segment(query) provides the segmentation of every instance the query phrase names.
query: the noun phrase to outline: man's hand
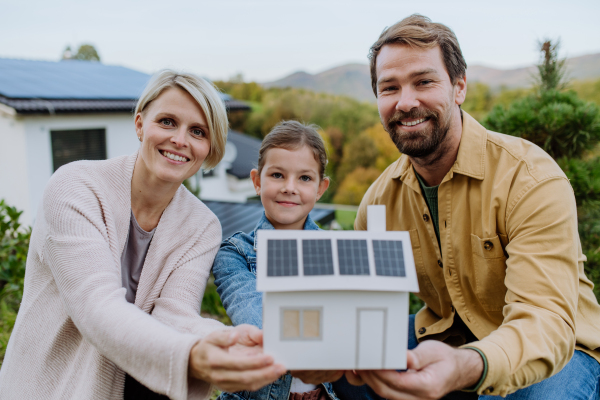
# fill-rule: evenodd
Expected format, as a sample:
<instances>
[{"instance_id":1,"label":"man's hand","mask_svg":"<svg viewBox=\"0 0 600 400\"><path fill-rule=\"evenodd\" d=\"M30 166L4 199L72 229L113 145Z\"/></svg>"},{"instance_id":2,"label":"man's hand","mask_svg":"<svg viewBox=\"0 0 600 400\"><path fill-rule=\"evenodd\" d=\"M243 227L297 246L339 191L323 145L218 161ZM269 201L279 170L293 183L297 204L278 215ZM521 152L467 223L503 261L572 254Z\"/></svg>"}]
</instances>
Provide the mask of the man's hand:
<instances>
[{"instance_id":1,"label":"man's hand","mask_svg":"<svg viewBox=\"0 0 600 400\"><path fill-rule=\"evenodd\" d=\"M295 371L291 371L291 376L298 378L303 382L307 384L314 384L316 385L325 382L334 382L341 378L344 375L344 371L332 370L299 370Z\"/></svg>"},{"instance_id":2,"label":"man's hand","mask_svg":"<svg viewBox=\"0 0 600 400\"><path fill-rule=\"evenodd\" d=\"M352 384L357 385L368 384L376 393L385 398L396 400L438 399L450 392L474 386L479 380L483 372L483 361L480 355L475 351L467 349L456 349L438 341L430 340L422 343L413 350L409 350L407 354L407 372L399 372L388 370L360 370L346 373L347 380Z\"/></svg>"},{"instance_id":3,"label":"man's hand","mask_svg":"<svg viewBox=\"0 0 600 400\"><path fill-rule=\"evenodd\" d=\"M274 364L272 357L262 353L262 331L255 327L248 325L240 325L230 331L218 331L212 333L194 345L190 353L189 362L189 373L192 377L216 384L221 390L232 392L243 390L254 391L274 381L286 372L285 367L279 364Z\"/></svg>"}]
</instances>

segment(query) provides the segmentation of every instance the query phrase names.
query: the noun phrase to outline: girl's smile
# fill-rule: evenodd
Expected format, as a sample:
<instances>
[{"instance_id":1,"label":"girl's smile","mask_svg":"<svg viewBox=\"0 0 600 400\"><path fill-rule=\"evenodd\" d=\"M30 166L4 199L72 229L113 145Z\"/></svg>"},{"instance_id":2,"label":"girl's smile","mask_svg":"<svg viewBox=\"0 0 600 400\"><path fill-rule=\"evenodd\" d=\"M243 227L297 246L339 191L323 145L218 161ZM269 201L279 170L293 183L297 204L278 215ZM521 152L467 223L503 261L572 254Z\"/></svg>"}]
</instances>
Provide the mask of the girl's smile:
<instances>
[{"instance_id":1,"label":"girl's smile","mask_svg":"<svg viewBox=\"0 0 600 400\"><path fill-rule=\"evenodd\" d=\"M330 184L328 178L320 180L320 167L311 149L307 146L303 146L297 149L272 148L268 150L263 168L260 175L256 169L252 171L251 176L257 193L260 197L265 210L266 217L276 229L303 229L306 218L316 202L322 195Z\"/></svg>"}]
</instances>

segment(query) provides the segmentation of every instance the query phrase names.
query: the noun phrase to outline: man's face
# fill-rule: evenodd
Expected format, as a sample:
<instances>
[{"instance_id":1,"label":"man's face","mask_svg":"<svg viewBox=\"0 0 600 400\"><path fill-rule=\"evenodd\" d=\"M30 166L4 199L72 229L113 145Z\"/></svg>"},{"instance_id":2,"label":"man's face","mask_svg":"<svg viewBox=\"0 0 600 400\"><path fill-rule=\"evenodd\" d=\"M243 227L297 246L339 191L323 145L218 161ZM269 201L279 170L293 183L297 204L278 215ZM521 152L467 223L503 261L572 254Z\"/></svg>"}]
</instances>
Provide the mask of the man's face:
<instances>
[{"instance_id":1,"label":"man's face","mask_svg":"<svg viewBox=\"0 0 600 400\"><path fill-rule=\"evenodd\" d=\"M438 150L445 139L451 124L454 113L458 111L457 106L463 103L466 92L466 78L460 79L453 85L445 67L439 46L429 49L414 48L409 45L384 45L377 57L376 67L377 77L377 102L382 124L401 153L417 158L426 157Z\"/></svg>"}]
</instances>

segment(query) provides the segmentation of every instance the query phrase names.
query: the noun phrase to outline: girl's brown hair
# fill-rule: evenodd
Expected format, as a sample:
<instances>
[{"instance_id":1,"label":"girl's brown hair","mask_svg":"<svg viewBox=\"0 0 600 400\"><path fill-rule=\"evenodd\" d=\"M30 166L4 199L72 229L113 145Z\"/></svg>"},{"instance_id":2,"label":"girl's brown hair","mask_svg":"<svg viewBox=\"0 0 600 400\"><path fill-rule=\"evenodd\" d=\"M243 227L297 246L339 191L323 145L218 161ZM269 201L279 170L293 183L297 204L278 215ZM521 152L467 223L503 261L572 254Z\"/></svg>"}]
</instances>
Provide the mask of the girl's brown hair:
<instances>
[{"instance_id":1,"label":"girl's brown hair","mask_svg":"<svg viewBox=\"0 0 600 400\"><path fill-rule=\"evenodd\" d=\"M276 125L263 140L259 153L257 172L260 174L264 165L267 151L272 148L282 148L288 150L295 150L300 148L305 145L309 147L313 152L314 157L319 165L319 172L321 181L325 178L324 172L327 164L327 154L325 144L323 140L316 130L320 128L314 124L306 125L296 121L291 120L287 121L283 121Z\"/></svg>"}]
</instances>

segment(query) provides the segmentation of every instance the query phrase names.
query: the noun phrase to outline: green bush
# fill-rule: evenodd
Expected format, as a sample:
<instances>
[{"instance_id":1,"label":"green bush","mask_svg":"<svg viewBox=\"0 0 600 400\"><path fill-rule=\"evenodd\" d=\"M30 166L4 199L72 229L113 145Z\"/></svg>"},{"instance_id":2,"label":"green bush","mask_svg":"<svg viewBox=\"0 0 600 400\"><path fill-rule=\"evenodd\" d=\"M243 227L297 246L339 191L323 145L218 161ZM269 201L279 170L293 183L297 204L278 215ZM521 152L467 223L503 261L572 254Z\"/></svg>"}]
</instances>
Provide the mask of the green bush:
<instances>
[{"instance_id":1,"label":"green bush","mask_svg":"<svg viewBox=\"0 0 600 400\"><path fill-rule=\"evenodd\" d=\"M483 123L488 129L510 135L521 137L538 145L556 159L563 157L581 157L585 151L593 148L600 140L600 112L597 104L580 100L574 92L561 92L554 89L537 94L532 94L520 100L515 101L509 107L495 106L486 118Z\"/></svg>"},{"instance_id":2,"label":"green bush","mask_svg":"<svg viewBox=\"0 0 600 400\"><path fill-rule=\"evenodd\" d=\"M22 213L15 208L7 205L4 200L0 200L0 366L4 356L8 340L12 331L23 293L25 267L31 232L31 228L22 226L19 222L19 218Z\"/></svg>"}]
</instances>

